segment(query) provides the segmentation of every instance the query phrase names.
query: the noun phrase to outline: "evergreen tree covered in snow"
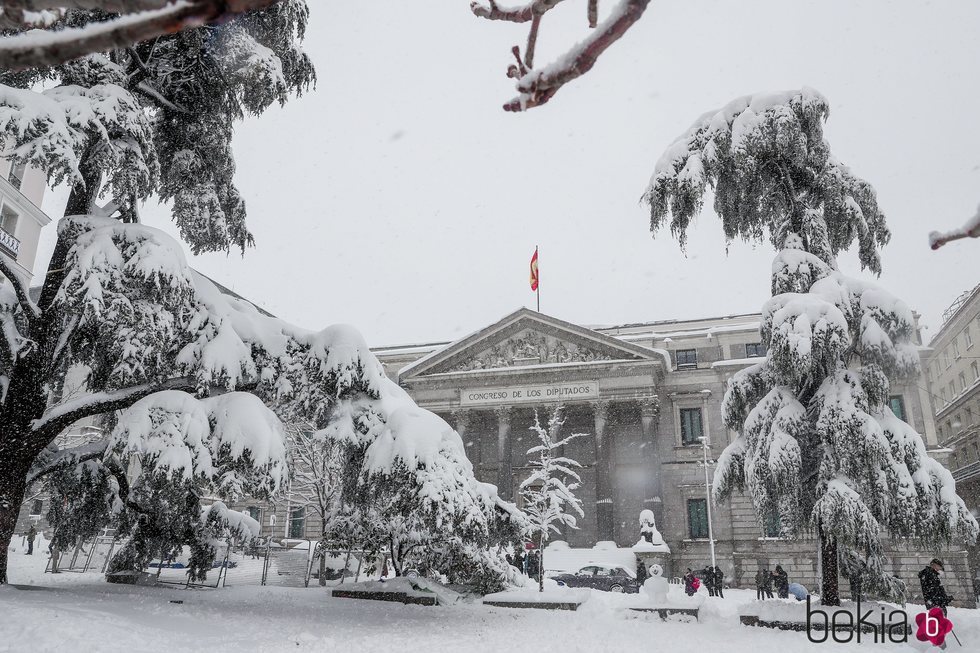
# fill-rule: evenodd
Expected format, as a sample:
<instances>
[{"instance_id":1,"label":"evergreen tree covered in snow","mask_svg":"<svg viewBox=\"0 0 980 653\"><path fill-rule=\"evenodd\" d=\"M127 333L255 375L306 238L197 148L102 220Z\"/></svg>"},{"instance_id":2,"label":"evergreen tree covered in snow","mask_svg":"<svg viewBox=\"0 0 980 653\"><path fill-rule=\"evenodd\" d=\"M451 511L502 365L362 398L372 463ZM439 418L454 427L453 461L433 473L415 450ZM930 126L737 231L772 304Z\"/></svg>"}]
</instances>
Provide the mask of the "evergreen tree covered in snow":
<instances>
[{"instance_id":1,"label":"evergreen tree covered in snow","mask_svg":"<svg viewBox=\"0 0 980 653\"><path fill-rule=\"evenodd\" d=\"M822 128L830 108L825 97L812 89L742 97L702 117L661 156L645 197L651 208L651 229L655 232L668 221L683 247L690 222L700 213L708 186L714 190L714 208L729 239L769 240L778 251L772 267L772 298L764 305L761 335L769 353L763 361L734 375L724 399L724 422L739 435L721 456L714 480L714 500L722 500L736 490L748 489L760 519L778 515L783 533L793 537L816 531L821 541L823 577L822 599L825 604L838 604L838 563L842 552L848 568L864 568L865 586L895 598L904 597L903 583L885 572L881 536L885 533L937 547L955 540L974 542L979 526L956 493L951 474L928 455L921 436L888 409L889 379L913 378L919 373L914 318L909 306L875 285L841 274L835 257L855 242L862 267L880 274L879 250L890 238L872 186L832 156Z\"/></svg>"},{"instance_id":2,"label":"evergreen tree covered in snow","mask_svg":"<svg viewBox=\"0 0 980 653\"><path fill-rule=\"evenodd\" d=\"M412 568L445 576L452 582L473 584L491 592L501 588L512 576L499 545L519 540L527 527L526 518L514 505L497 498L496 488L476 480L460 436L439 416L417 408L402 388L385 378L380 363L373 358L361 372L364 378L376 379L377 387L361 387L356 394L342 395L332 408L317 412L315 424L322 425L324 434L338 445L345 462L341 497L343 508L329 537L370 553L388 555L397 576ZM319 406L324 399L317 398L312 404Z\"/></svg>"},{"instance_id":3,"label":"evergreen tree covered in snow","mask_svg":"<svg viewBox=\"0 0 980 653\"><path fill-rule=\"evenodd\" d=\"M398 548L413 539L445 543L483 560L483 545L520 526L520 515L474 478L458 435L441 420L418 408L385 374L357 332L343 325L312 333L260 314L250 304L224 296L189 268L178 244L161 232L137 223L139 202L152 193L171 201L179 231L195 252L243 248L252 240L244 223L245 206L233 182L232 124L306 89L314 80L312 65L300 47L308 16L302 0L284 0L217 25L204 25L117 50L92 55L49 69L0 73L0 142L12 148L11 159L46 169L50 183L68 182L71 192L39 298L33 300L24 281L0 253L0 274L10 282L0 288L0 575L6 581L7 548L28 483L53 473L74 498L58 518L65 533L84 534L110 519L141 542L128 558L139 568L157 550L212 538L216 520L229 529L237 516L203 508L198 500L204 494L233 497L272 492L282 483L280 421L253 409L253 430L231 431L242 445L224 449L233 417L221 411L218 394L245 391L256 395L286 420L310 422L320 432L337 434L347 460L344 503L357 507L375 499L391 525L410 511L410 525L397 527ZM119 412L119 425L100 447L61 451L55 443L56 436L76 421ZM64 26L84 26L113 17L98 10L68 9L56 19ZM60 381L71 368L85 377L76 396L65 392ZM145 459L135 478L126 478L133 455Z\"/></svg>"},{"instance_id":4,"label":"evergreen tree covered in snow","mask_svg":"<svg viewBox=\"0 0 980 653\"><path fill-rule=\"evenodd\" d=\"M524 509L530 523L530 534L537 543L540 557L538 568L539 591L543 591L544 547L552 533L560 533L560 526L577 529L577 519L573 513L584 516L581 500L574 495L574 491L580 487L581 480L575 469L582 467L578 462L562 455L563 447L573 439L587 435L583 433L574 433L562 438L563 417L561 405L552 410L546 428L541 425L538 415L535 410L535 423L531 428L541 443L528 450L532 472L521 484L520 491L525 504Z\"/></svg>"},{"instance_id":5,"label":"evergreen tree covered in snow","mask_svg":"<svg viewBox=\"0 0 980 653\"><path fill-rule=\"evenodd\" d=\"M66 258L69 270L49 314L61 320L49 327L59 335L54 362L86 370L85 392L67 399L50 396L21 431L5 421L1 443L16 455L0 460L11 472L2 477L20 497L29 477L62 472L89 489L76 489L57 526L74 535L92 534L110 523L133 535L133 550L120 553L139 568L153 555L213 538L214 513L202 514L201 497L269 496L286 483L287 457L282 424L258 399L289 420L312 424L314 438L330 438L344 463L340 502L376 515L389 544L401 555L421 546L488 568L486 548L512 537L509 529L521 529L521 514L497 497L494 488L476 481L458 434L438 417L417 407L407 394L389 379L358 333L343 325L312 333L262 314L245 301L228 297L189 268L177 243L158 230L105 218L77 217L61 221L61 231L72 233L73 245ZM111 437L99 447L59 451L53 441L58 433L81 418L121 410ZM30 325L33 305L19 302L11 286L0 288L7 312L0 313L14 334ZM10 387L18 380L22 357L36 355L34 345L5 341L15 354ZM8 514L11 533L19 501Z\"/></svg>"}]
</instances>

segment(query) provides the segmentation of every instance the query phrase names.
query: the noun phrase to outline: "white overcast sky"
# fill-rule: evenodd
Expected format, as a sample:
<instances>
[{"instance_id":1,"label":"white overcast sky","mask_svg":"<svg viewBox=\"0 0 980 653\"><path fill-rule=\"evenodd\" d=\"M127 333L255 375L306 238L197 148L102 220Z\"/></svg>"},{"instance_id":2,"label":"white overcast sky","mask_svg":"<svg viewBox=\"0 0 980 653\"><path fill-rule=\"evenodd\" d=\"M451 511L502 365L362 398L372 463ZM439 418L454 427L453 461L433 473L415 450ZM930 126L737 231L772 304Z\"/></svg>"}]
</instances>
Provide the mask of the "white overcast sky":
<instances>
[{"instance_id":1,"label":"white overcast sky","mask_svg":"<svg viewBox=\"0 0 980 653\"><path fill-rule=\"evenodd\" d=\"M959 241L933 253L926 244L930 229L960 226L980 202L980 131L978 127L980 2L653 0L643 19L602 57L592 72L563 89L550 104L524 114L507 114L499 106L514 93L505 73L511 45L524 42L526 27L475 19L466 0L377 0L369 2L311 0L311 25L306 44L320 77L316 91L237 128L238 178L257 245L245 254L191 256L192 265L286 320L315 330L340 321L356 325L372 345L452 339L484 326L521 306L535 306L528 284L528 263L535 245L541 246L542 312L582 324L611 324L756 312L769 295L770 246L734 243L726 250L718 220L708 208L692 233L686 257L667 232L650 237L647 210L638 202L660 153L702 113L746 93L812 86L827 95L833 107L826 131L836 155L875 186L894 237L883 253L884 273L879 281L923 314L927 340L939 325L941 311L961 292L980 282L980 241ZM544 19L537 59L540 66L586 34L584 0L570 0ZM151 205L143 211L147 222L173 232L166 207ZM66 193L53 192L44 203L50 215L61 216ZM42 247L39 272L53 243L53 224ZM856 256L842 256L842 268L856 274Z\"/></svg>"}]
</instances>

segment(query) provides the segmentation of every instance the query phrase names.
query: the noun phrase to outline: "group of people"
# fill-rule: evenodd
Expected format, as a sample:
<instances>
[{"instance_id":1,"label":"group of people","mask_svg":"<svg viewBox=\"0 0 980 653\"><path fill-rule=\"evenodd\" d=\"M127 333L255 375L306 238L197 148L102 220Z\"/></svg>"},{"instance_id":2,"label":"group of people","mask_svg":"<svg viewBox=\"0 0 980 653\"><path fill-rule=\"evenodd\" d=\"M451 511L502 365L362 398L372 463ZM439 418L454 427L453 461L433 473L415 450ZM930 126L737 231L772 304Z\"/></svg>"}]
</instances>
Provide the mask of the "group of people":
<instances>
[{"instance_id":1,"label":"group of people","mask_svg":"<svg viewBox=\"0 0 980 653\"><path fill-rule=\"evenodd\" d=\"M757 600L774 599L773 590L775 586L777 598L788 598L789 594L789 581L787 572L779 565L776 565L774 571L770 571L768 567L764 565L761 566L756 575Z\"/></svg>"},{"instance_id":2,"label":"group of people","mask_svg":"<svg viewBox=\"0 0 980 653\"><path fill-rule=\"evenodd\" d=\"M710 596L717 596L724 599L724 574L721 569L717 565L713 567L709 565L696 574L691 568L687 568L686 572L683 578L685 592L689 597L696 593L703 583Z\"/></svg>"},{"instance_id":3,"label":"group of people","mask_svg":"<svg viewBox=\"0 0 980 653\"><path fill-rule=\"evenodd\" d=\"M517 550L513 556L509 555L506 556L507 562L517 569L517 570L531 578L535 578L538 576L540 564L540 554L536 549L524 554L521 550Z\"/></svg>"}]
</instances>

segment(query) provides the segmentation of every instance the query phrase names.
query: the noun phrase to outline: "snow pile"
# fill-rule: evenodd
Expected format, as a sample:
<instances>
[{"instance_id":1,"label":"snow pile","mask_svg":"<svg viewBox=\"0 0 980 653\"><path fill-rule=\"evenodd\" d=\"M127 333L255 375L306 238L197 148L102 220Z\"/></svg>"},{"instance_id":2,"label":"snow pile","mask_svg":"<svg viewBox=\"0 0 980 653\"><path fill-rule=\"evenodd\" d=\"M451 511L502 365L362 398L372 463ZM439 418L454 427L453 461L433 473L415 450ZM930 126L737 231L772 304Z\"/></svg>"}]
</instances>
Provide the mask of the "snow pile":
<instances>
[{"instance_id":1,"label":"snow pile","mask_svg":"<svg viewBox=\"0 0 980 653\"><path fill-rule=\"evenodd\" d=\"M544 561L547 573L569 573L576 572L586 566L596 564L606 566L622 567L628 571L635 573L636 565L636 557L632 549L624 547L604 548L573 548L568 546L566 542L558 540L550 543L545 549Z\"/></svg>"},{"instance_id":2,"label":"snow pile","mask_svg":"<svg viewBox=\"0 0 980 653\"><path fill-rule=\"evenodd\" d=\"M520 604L518 603L572 603L583 604L590 599L591 593L590 589L574 588L555 588L539 592L535 586L533 591L527 590L508 591L490 594L483 597L483 602Z\"/></svg>"},{"instance_id":3,"label":"snow pile","mask_svg":"<svg viewBox=\"0 0 980 653\"><path fill-rule=\"evenodd\" d=\"M462 598L460 594L432 580L424 578L397 577L386 580L351 583L345 583L341 589L345 591L366 592L390 592L401 593L411 597L436 597L439 605L450 606L460 602Z\"/></svg>"}]
</instances>

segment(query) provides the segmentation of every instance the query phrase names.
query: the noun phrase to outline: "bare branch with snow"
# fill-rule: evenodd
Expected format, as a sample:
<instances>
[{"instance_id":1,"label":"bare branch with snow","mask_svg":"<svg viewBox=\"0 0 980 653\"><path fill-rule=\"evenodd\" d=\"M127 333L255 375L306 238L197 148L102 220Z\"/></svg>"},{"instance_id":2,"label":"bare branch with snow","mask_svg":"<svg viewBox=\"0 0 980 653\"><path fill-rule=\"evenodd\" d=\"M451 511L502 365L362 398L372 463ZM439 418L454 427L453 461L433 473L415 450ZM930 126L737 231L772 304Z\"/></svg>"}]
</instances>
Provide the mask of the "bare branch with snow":
<instances>
[{"instance_id":1,"label":"bare branch with snow","mask_svg":"<svg viewBox=\"0 0 980 653\"><path fill-rule=\"evenodd\" d=\"M508 67L507 77L517 78L518 95L502 107L507 111L523 111L547 103L561 87L591 70L601 54L624 35L627 30L640 19L651 0L621 0L604 21L598 22L598 0L588 0L587 14L590 27L595 29L590 36L570 49L551 64L539 70L533 70L534 49L542 16L564 0L537 0L515 8L502 8L493 0L489 0L489 4L477 1L471 2L471 9L475 15L486 19L519 23L532 21L525 57L522 65L518 46L512 48L519 63Z\"/></svg>"},{"instance_id":2,"label":"bare branch with snow","mask_svg":"<svg viewBox=\"0 0 980 653\"><path fill-rule=\"evenodd\" d=\"M967 238L980 238L980 205L976 211L961 228L946 232L942 232L934 231L929 234L929 241L931 249L935 250L952 241Z\"/></svg>"},{"instance_id":3,"label":"bare branch with snow","mask_svg":"<svg viewBox=\"0 0 980 653\"><path fill-rule=\"evenodd\" d=\"M135 43L210 23L222 22L242 13L267 7L281 0L178 0L174 1L144 0L129 3L120 1L100 3L83 0L64 0L57 2L24 0L15 4L29 5L29 9L87 8L94 4L108 11L126 11L120 17L101 23L93 23L81 28L72 28L57 30L33 30L0 39L0 68L14 71L58 65L89 54L128 47Z\"/></svg>"}]
</instances>

